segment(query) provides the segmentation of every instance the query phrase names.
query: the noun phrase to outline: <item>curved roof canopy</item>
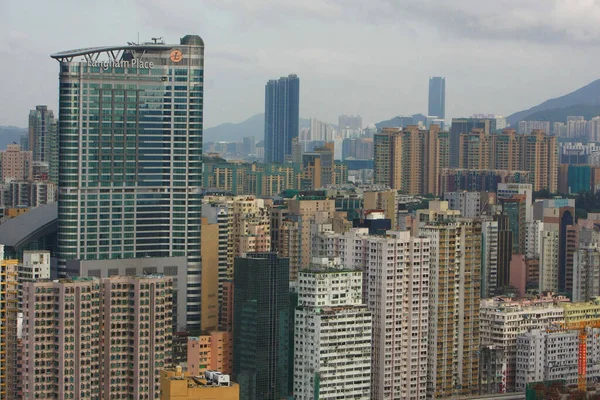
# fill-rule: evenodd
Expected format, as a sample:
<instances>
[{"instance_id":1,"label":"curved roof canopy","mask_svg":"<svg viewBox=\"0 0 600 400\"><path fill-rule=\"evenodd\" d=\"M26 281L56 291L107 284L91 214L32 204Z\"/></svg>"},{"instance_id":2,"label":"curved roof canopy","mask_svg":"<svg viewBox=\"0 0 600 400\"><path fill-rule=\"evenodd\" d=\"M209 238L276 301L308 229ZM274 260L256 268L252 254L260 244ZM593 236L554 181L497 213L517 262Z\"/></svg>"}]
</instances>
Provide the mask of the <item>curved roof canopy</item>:
<instances>
[{"instance_id":1,"label":"curved roof canopy","mask_svg":"<svg viewBox=\"0 0 600 400\"><path fill-rule=\"evenodd\" d=\"M34 208L27 212L11 219L0 225L0 244L17 249L31 241L48 234L58 229L58 203L49 204Z\"/></svg>"}]
</instances>

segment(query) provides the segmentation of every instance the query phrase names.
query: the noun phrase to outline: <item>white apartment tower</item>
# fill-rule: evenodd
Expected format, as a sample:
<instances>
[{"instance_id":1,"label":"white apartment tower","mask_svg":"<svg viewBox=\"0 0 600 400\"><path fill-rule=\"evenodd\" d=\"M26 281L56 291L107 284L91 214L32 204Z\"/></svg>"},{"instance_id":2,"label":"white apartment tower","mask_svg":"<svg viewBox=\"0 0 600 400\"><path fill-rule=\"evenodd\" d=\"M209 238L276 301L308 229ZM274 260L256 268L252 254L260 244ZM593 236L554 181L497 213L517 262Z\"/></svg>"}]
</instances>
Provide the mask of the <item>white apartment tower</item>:
<instances>
[{"instance_id":1,"label":"white apartment tower","mask_svg":"<svg viewBox=\"0 0 600 400\"><path fill-rule=\"evenodd\" d=\"M371 399L379 400L396 398L425 400L426 392L428 341L430 253L429 239L412 237L410 232L387 231L385 236L369 236L367 228L351 230L343 234L329 232L318 235L313 242L313 251L321 256L330 257L339 257L342 265L362 270L366 282L363 286L364 297L373 316L373 349L371 369L372 377Z\"/></svg>"},{"instance_id":2,"label":"white apartment tower","mask_svg":"<svg viewBox=\"0 0 600 400\"><path fill-rule=\"evenodd\" d=\"M551 380L565 380L568 385L577 384L578 378L578 355L579 339L577 331L548 332L536 329L517 337L516 378L516 391L525 392L527 383ZM596 382L600 377L600 364L597 357L600 353L600 329L595 328L588 331L587 344L587 371L586 375L588 382Z\"/></svg>"},{"instance_id":3,"label":"white apartment tower","mask_svg":"<svg viewBox=\"0 0 600 400\"><path fill-rule=\"evenodd\" d=\"M450 192L444 193L444 200L448 202L448 206L450 210L460 210L461 216L469 218L476 218L480 216L481 210L481 196L479 192L474 192L462 191L460 192Z\"/></svg>"},{"instance_id":4,"label":"white apartment tower","mask_svg":"<svg viewBox=\"0 0 600 400\"><path fill-rule=\"evenodd\" d=\"M413 238L408 231L400 232L388 231L386 237L369 237L366 241L368 258L366 265L368 304L373 313L373 357L372 366L373 376L372 399L380 400L397 398L406 399L425 399L426 393L427 370L429 303L430 246L428 238Z\"/></svg>"},{"instance_id":5,"label":"white apartment tower","mask_svg":"<svg viewBox=\"0 0 600 400\"><path fill-rule=\"evenodd\" d=\"M540 258L540 292L548 291L551 292L558 292L558 275L559 253L559 235L558 224L544 224L543 230L541 233Z\"/></svg>"},{"instance_id":6,"label":"white apartment tower","mask_svg":"<svg viewBox=\"0 0 600 400\"><path fill-rule=\"evenodd\" d=\"M498 268L498 221L488 217L488 218L482 221L482 248L481 273L482 277L481 296L483 298L491 297L492 289L497 288Z\"/></svg>"},{"instance_id":7,"label":"white apartment tower","mask_svg":"<svg viewBox=\"0 0 600 400\"><path fill-rule=\"evenodd\" d=\"M485 299L481 301L480 312L480 334L482 346L492 346L503 350L501 359L498 364L495 371L487 371L492 366L482 365L482 370L492 376L500 376L502 384L499 393L514 391L515 385L517 346L517 337L533 329L546 329L555 323L564 321L564 310L556 303L561 299L555 299L551 297L544 297L533 300L524 300L520 301L501 298Z\"/></svg>"},{"instance_id":8,"label":"white apartment tower","mask_svg":"<svg viewBox=\"0 0 600 400\"><path fill-rule=\"evenodd\" d=\"M600 296L600 235L597 231L589 229L582 229L579 234L579 245L573 256L573 301L590 301L595 297Z\"/></svg>"},{"instance_id":9,"label":"white apartment tower","mask_svg":"<svg viewBox=\"0 0 600 400\"><path fill-rule=\"evenodd\" d=\"M367 400L371 399L371 344L372 320L371 313L362 302L362 271L341 266L338 259L314 258L310 267L299 272L298 306L295 312L294 375L294 398L299 400L326 399L356 399Z\"/></svg>"}]
</instances>

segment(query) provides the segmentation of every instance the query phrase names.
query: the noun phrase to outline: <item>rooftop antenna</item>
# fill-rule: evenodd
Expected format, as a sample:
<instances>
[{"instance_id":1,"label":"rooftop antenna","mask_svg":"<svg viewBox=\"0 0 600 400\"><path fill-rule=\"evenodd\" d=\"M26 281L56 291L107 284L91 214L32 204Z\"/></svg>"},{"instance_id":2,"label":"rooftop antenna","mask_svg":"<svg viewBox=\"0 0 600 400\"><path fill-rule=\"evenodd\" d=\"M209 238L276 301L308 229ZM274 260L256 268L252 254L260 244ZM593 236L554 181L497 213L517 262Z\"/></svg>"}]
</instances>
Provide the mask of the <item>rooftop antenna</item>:
<instances>
[{"instance_id":1,"label":"rooftop antenna","mask_svg":"<svg viewBox=\"0 0 600 400\"><path fill-rule=\"evenodd\" d=\"M139 46L140 41L139 34L139 29L137 32L137 43Z\"/></svg>"}]
</instances>

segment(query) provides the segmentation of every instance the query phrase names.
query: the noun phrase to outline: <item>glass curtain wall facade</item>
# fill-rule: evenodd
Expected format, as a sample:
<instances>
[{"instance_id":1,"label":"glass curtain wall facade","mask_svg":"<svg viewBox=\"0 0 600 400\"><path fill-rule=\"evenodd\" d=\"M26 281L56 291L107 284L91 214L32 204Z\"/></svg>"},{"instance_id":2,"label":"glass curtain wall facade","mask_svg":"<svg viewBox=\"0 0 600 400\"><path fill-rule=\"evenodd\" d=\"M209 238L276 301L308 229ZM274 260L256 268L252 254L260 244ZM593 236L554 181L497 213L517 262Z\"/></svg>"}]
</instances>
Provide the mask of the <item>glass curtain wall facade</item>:
<instances>
[{"instance_id":1,"label":"glass curtain wall facade","mask_svg":"<svg viewBox=\"0 0 600 400\"><path fill-rule=\"evenodd\" d=\"M289 342L290 315L289 272L289 258L278 258L277 253L247 253L245 258L236 258L234 276L234 377L240 385L240 400L278 400L286 397L288 393Z\"/></svg>"},{"instance_id":2,"label":"glass curtain wall facade","mask_svg":"<svg viewBox=\"0 0 600 400\"><path fill-rule=\"evenodd\" d=\"M445 77L431 77L429 80L429 93L428 116L435 116L442 119L445 119Z\"/></svg>"},{"instance_id":3,"label":"glass curtain wall facade","mask_svg":"<svg viewBox=\"0 0 600 400\"><path fill-rule=\"evenodd\" d=\"M200 220L201 212L200 189L202 182L202 139L204 43L199 36L187 35L176 45L157 43L73 50L51 55L60 62L59 135L59 226L58 230L59 276L64 275L66 260L98 260L131 258L188 256L187 327L198 328L200 323Z\"/></svg>"},{"instance_id":4,"label":"glass curtain wall facade","mask_svg":"<svg viewBox=\"0 0 600 400\"><path fill-rule=\"evenodd\" d=\"M292 139L297 138L299 131L299 79L297 75L290 75L287 77L283 77L278 80L272 80L268 81L265 87L265 126L264 145L265 153L264 157L265 163L284 163L287 155L291 157L292 151Z\"/></svg>"}]
</instances>

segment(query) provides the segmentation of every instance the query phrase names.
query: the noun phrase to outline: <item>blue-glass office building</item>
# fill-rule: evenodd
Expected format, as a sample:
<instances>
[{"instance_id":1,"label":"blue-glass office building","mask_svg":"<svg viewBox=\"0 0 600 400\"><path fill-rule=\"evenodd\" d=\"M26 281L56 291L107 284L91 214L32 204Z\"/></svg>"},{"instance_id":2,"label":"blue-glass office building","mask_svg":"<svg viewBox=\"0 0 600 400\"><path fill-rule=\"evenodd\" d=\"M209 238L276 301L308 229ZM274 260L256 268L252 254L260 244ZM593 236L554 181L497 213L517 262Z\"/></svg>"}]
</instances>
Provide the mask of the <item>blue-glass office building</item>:
<instances>
[{"instance_id":1,"label":"blue-glass office building","mask_svg":"<svg viewBox=\"0 0 600 400\"><path fill-rule=\"evenodd\" d=\"M159 38L150 43L78 49L51 55L60 62L59 89L59 152L58 241L59 275L64 275L66 260L104 260L109 259L187 256L187 323L190 328L200 327L200 233L202 166L204 43L198 35L187 35L177 44L165 44Z\"/></svg>"},{"instance_id":2,"label":"blue-glass office building","mask_svg":"<svg viewBox=\"0 0 600 400\"><path fill-rule=\"evenodd\" d=\"M269 80L265 87L265 108L264 163L284 163L286 156L291 156L292 152L292 139L298 137L299 129L299 79L297 75L290 75L287 77L283 77L278 80Z\"/></svg>"}]
</instances>

